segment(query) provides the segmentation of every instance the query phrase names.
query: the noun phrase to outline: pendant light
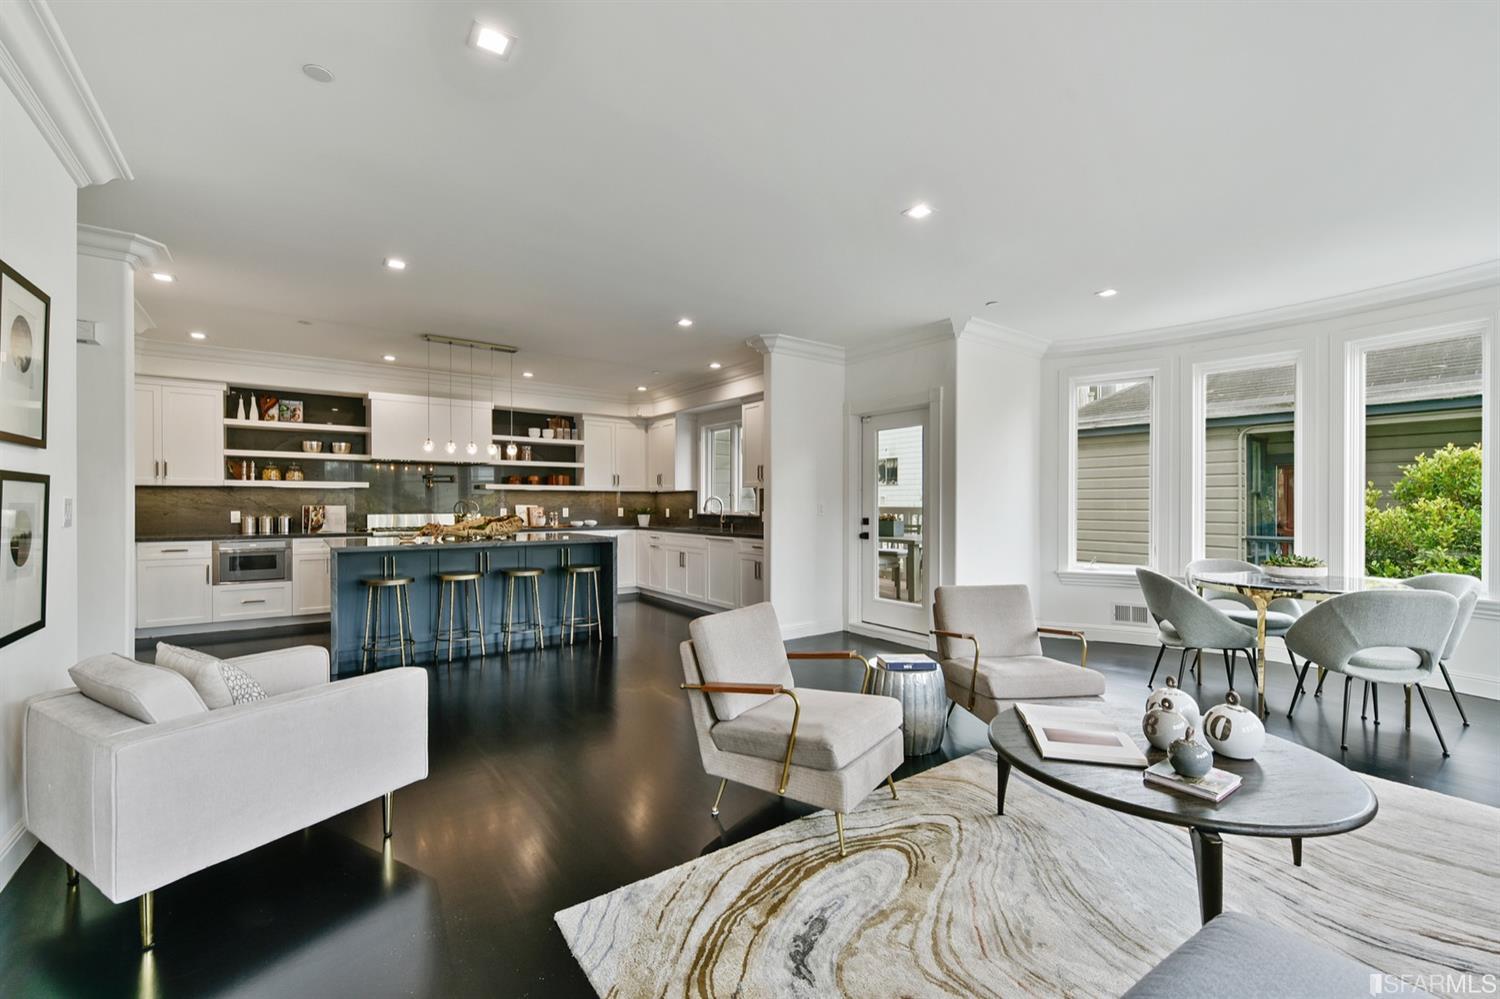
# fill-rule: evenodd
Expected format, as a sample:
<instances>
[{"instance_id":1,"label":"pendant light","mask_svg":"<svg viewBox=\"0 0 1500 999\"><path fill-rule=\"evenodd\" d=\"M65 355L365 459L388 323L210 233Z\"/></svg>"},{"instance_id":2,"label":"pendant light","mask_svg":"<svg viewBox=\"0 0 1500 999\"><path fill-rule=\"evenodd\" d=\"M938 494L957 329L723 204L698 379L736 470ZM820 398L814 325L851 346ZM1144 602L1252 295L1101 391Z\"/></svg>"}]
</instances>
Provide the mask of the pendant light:
<instances>
[{"instance_id":1,"label":"pendant light","mask_svg":"<svg viewBox=\"0 0 1500 999\"><path fill-rule=\"evenodd\" d=\"M487 351L489 358L489 373L488 384L489 405L485 436L489 439L486 448L488 456L492 459L498 455L498 446L493 437L494 379L493 362L494 350Z\"/></svg>"},{"instance_id":2,"label":"pendant light","mask_svg":"<svg viewBox=\"0 0 1500 999\"><path fill-rule=\"evenodd\" d=\"M515 433L514 420L515 411L514 396L514 354L509 354L509 427L508 436L513 439L508 441L506 448L506 455L508 460L515 461L518 455L518 447L514 440Z\"/></svg>"},{"instance_id":3,"label":"pendant light","mask_svg":"<svg viewBox=\"0 0 1500 999\"><path fill-rule=\"evenodd\" d=\"M474 435L474 405L473 382L473 346L469 345L469 352L469 422L470 438L465 449L467 455L472 456L476 455L478 450Z\"/></svg>"},{"instance_id":4,"label":"pendant light","mask_svg":"<svg viewBox=\"0 0 1500 999\"><path fill-rule=\"evenodd\" d=\"M444 446L444 450L449 455L456 454L457 446L453 436L453 379L452 356L452 344L450 340L448 346L449 360L448 358L449 370L448 387L449 431L448 438Z\"/></svg>"},{"instance_id":5,"label":"pendant light","mask_svg":"<svg viewBox=\"0 0 1500 999\"><path fill-rule=\"evenodd\" d=\"M429 338L426 342L426 363L425 367L426 379L427 411L427 435L422 445L422 450L429 453L433 451L435 446L431 434L431 388L430 365L431 343Z\"/></svg>"}]
</instances>

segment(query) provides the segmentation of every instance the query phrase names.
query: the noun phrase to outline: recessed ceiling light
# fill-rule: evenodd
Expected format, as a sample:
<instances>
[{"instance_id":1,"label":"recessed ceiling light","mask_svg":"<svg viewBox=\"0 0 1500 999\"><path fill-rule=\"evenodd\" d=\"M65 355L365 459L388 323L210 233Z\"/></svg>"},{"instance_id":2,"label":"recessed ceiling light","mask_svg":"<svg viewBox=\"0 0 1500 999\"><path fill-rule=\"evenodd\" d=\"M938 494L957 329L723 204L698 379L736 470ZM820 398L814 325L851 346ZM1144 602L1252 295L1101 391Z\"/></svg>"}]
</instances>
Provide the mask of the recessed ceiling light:
<instances>
[{"instance_id":1,"label":"recessed ceiling light","mask_svg":"<svg viewBox=\"0 0 1500 999\"><path fill-rule=\"evenodd\" d=\"M694 322L691 318L685 317L677 319L677 325L680 327L687 328L693 326Z\"/></svg>"},{"instance_id":2,"label":"recessed ceiling light","mask_svg":"<svg viewBox=\"0 0 1500 999\"><path fill-rule=\"evenodd\" d=\"M207 335L203 332L199 331L191 331L189 334L190 338L197 340L205 340Z\"/></svg>"},{"instance_id":3,"label":"recessed ceiling light","mask_svg":"<svg viewBox=\"0 0 1500 999\"><path fill-rule=\"evenodd\" d=\"M638 385L635 389L639 392L644 392L648 390L646 385Z\"/></svg>"},{"instance_id":4,"label":"recessed ceiling light","mask_svg":"<svg viewBox=\"0 0 1500 999\"><path fill-rule=\"evenodd\" d=\"M399 271L404 270L407 265L404 259L395 257L389 257L384 259L383 263L386 268Z\"/></svg>"},{"instance_id":5,"label":"recessed ceiling light","mask_svg":"<svg viewBox=\"0 0 1500 999\"><path fill-rule=\"evenodd\" d=\"M720 369L723 365L719 362L715 361L709 364L709 368L712 370L716 370Z\"/></svg>"},{"instance_id":6,"label":"recessed ceiling light","mask_svg":"<svg viewBox=\"0 0 1500 999\"><path fill-rule=\"evenodd\" d=\"M326 68L320 65L312 63L302 65L302 71L308 78L320 83L331 83L334 79L334 74Z\"/></svg>"},{"instance_id":7,"label":"recessed ceiling light","mask_svg":"<svg viewBox=\"0 0 1500 999\"><path fill-rule=\"evenodd\" d=\"M522 377L529 379L534 377L533 372L529 371L522 371Z\"/></svg>"},{"instance_id":8,"label":"recessed ceiling light","mask_svg":"<svg viewBox=\"0 0 1500 999\"><path fill-rule=\"evenodd\" d=\"M171 283L175 281L175 276L166 272L153 272L152 276L156 281L164 283Z\"/></svg>"},{"instance_id":9,"label":"recessed ceiling light","mask_svg":"<svg viewBox=\"0 0 1500 999\"><path fill-rule=\"evenodd\" d=\"M915 220L927 219L934 211L931 206L924 202L916 204L905 210L901 214L908 218Z\"/></svg>"},{"instance_id":10,"label":"recessed ceiling light","mask_svg":"<svg viewBox=\"0 0 1500 999\"><path fill-rule=\"evenodd\" d=\"M387 354L382 356L385 362L393 362L397 360L396 355Z\"/></svg>"},{"instance_id":11,"label":"recessed ceiling light","mask_svg":"<svg viewBox=\"0 0 1500 999\"><path fill-rule=\"evenodd\" d=\"M1095 292L1095 296L1102 298L1108 298L1116 296L1118 293L1117 289L1109 288Z\"/></svg>"},{"instance_id":12,"label":"recessed ceiling light","mask_svg":"<svg viewBox=\"0 0 1500 999\"><path fill-rule=\"evenodd\" d=\"M469 44L476 49L498 56L503 59L508 57L516 39L495 28L475 21L472 26L469 38Z\"/></svg>"}]
</instances>

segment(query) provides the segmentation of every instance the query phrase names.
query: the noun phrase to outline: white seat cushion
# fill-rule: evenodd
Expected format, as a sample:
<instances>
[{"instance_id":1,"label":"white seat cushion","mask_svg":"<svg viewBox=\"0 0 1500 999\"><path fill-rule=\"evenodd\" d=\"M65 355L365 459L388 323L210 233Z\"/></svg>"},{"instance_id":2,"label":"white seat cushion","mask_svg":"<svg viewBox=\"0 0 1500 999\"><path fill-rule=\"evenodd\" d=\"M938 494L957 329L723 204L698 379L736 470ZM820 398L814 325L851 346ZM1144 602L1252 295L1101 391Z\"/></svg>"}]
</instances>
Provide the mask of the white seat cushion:
<instances>
[{"instance_id":1,"label":"white seat cushion","mask_svg":"<svg viewBox=\"0 0 1500 999\"><path fill-rule=\"evenodd\" d=\"M1421 665L1421 657L1415 652L1407 648L1391 647L1373 647L1362 651L1350 657L1348 665L1367 669L1406 670L1420 669Z\"/></svg>"},{"instance_id":2,"label":"white seat cushion","mask_svg":"<svg viewBox=\"0 0 1500 999\"><path fill-rule=\"evenodd\" d=\"M167 669L142 663L111 653L91 657L70 668L69 675L82 694L88 698L144 723L155 724L194 714L205 713L208 709L191 684L182 675Z\"/></svg>"},{"instance_id":3,"label":"white seat cushion","mask_svg":"<svg viewBox=\"0 0 1500 999\"><path fill-rule=\"evenodd\" d=\"M1268 635L1279 635L1284 633L1297 619L1291 614L1268 610L1266 616L1266 627ZM1253 627L1257 627L1257 612L1254 610L1215 604L1216 608L1222 611L1233 621Z\"/></svg>"},{"instance_id":4,"label":"white seat cushion","mask_svg":"<svg viewBox=\"0 0 1500 999\"><path fill-rule=\"evenodd\" d=\"M1043 656L1018 656L1014 657L981 657L975 689L979 696L1002 700L1021 700L1095 696L1104 694L1106 680L1101 673ZM973 660L949 659L942 662L946 678L967 691L973 670Z\"/></svg>"},{"instance_id":5,"label":"white seat cushion","mask_svg":"<svg viewBox=\"0 0 1500 999\"><path fill-rule=\"evenodd\" d=\"M890 697L803 688L796 691L801 710L792 762L796 765L824 771L837 771L852 763L902 725L902 704ZM778 761L784 760L794 712L791 698L778 694L765 703L740 713L736 718L715 724L710 731L713 742L722 751Z\"/></svg>"}]
</instances>

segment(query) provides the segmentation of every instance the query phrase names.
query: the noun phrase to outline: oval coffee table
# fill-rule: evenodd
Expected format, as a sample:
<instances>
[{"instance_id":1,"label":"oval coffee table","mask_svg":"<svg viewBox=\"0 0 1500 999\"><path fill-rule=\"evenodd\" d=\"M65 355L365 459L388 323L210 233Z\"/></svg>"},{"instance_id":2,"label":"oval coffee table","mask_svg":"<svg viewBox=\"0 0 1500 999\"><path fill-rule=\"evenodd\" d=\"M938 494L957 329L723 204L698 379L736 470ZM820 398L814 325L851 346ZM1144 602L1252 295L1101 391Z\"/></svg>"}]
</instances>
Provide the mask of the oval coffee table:
<instances>
[{"instance_id":1,"label":"oval coffee table","mask_svg":"<svg viewBox=\"0 0 1500 999\"><path fill-rule=\"evenodd\" d=\"M1302 839L1352 831L1373 820L1379 803L1364 781L1338 763L1308 749L1270 735L1256 759L1242 762L1216 755L1215 766L1242 776L1242 787L1218 804L1145 784L1139 768L1043 759L1013 708L1000 713L989 726L989 739L997 754L998 814L1003 815L1006 790L1012 767L1050 787L1105 808L1189 829L1197 872L1201 917L1205 924L1223 911L1222 834L1292 839L1294 864L1300 865ZM1147 749L1152 764L1165 757L1161 750Z\"/></svg>"}]
</instances>

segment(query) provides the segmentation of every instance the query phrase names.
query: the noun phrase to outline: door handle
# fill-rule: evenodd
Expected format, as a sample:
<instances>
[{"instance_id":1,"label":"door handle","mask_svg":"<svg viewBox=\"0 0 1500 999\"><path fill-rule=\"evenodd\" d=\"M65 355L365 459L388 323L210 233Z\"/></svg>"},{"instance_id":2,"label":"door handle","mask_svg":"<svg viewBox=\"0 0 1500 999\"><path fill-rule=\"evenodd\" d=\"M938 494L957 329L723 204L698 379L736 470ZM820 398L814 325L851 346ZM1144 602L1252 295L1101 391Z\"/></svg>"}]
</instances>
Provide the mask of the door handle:
<instances>
[{"instance_id":1,"label":"door handle","mask_svg":"<svg viewBox=\"0 0 1500 999\"><path fill-rule=\"evenodd\" d=\"M857 537L861 540L870 540L870 533L867 531L860 531Z\"/></svg>"}]
</instances>

